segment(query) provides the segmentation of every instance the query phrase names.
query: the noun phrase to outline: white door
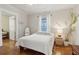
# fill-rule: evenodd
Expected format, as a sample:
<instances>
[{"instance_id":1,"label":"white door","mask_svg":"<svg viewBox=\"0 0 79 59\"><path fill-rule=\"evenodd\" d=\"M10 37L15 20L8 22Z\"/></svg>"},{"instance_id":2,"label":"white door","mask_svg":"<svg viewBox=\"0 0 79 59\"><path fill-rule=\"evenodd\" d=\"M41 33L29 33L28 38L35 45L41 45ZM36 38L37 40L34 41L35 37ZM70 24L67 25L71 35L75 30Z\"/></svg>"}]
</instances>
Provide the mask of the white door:
<instances>
[{"instance_id":1,"label":"white door","mask_svg":"<svg viewBox=\"0 0 79 59\"><path fill-rule=\"evenodd\" d=\"M15 33L16 34L15 26L16 26L15 20L15 16L10 16L9 19L9 37L11 40L15 40L15 35L16 37Z\"/></svg>"},{"instance_id":2,"label":"white door","mask_svg":"<svg viewBox=\"0 0 79 59\"><path fill-rule=\"evenodd\" d=\"M2 46L2 28L1 24L2 16L0 11L0 46Z\"/></svg>"}]
</instances>

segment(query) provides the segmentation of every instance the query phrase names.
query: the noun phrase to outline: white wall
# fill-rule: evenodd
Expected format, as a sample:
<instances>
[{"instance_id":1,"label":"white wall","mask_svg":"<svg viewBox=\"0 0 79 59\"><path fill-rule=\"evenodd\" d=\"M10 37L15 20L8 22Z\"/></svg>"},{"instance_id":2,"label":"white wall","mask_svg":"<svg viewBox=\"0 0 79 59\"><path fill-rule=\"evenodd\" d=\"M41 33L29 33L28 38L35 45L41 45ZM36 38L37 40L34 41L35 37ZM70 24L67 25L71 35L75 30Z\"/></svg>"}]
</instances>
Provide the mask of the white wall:
<instances>
[{"instance_id":1,"label":"white wall","mask_svg":"<svg viewBox=\"0 0 79 59\"><path fill-rule=\"evenodd\" d=\"M78 45L79 45L79 18L78 16L78 20L76 24L76 28L75 35L76 33L75 38L74 41L75 39L75 44Z\"/></svg>"},{"instance_id":2,"label":"white wall","mask_svg":"<svg viewBox=\"0 0 79 59\"><path fill-rule=\"evenodd\" d=\"M28 26L30 29L31 30L31 34L37 32L39 27L38 28L39 24L39 17L36 15L31 15L33 16L28 16Z\"/></svg>"},{"instance_id":3,"label":"white wall","mask_svg":"<svg viewBox=\"0 0 79 59\"><path fill-rule=\"evenodd\" d=\"M24 32L26 27L27 27L28 23L27 25L27 15L25 14L19 14L19 18L18 23L19 21L18 26L19 24L18 28L19 27L18 31L19 29L19 35L18 33L19 37L20 37L24 36Z\"/></svg>"},{"instance_id":4,"label":"white wall","mask_svg":"<svg viewBox=\"0 0 79 59\"><path fill-rule=\"evenodd\" d=\"M66 10L64 10L56 11L51 13L47 13L47 15L50 15L50 24L51 32L54 32L55 26L56 28L58 24L58 27L68 27L70 23L70 12L69 14L70 9ZM39 27L38 28L39 24L39 17L37 17L44 14L38 14L40 15L36 14L34 15L29 16L28 24L31 29L31 33L33 33L37 32ZM51 26L52 26L52 27L51 28Z\"/></svg>"},{"instance_id":5,"label":"white wall","mask_svg":"<svg viewBox=\"0 0 79 59\"><path fill-rule=\"evenodd\" d=\"M77 5L75 9L74 7L77 17L77 21L76 26L76 31L73 33L74 37L74 42L75 40L74 44L79 45L79 4L78 7Z\"/></svg>"},{"instance_id":6,"label":"white wall","mask_svg":"<svg viewBox=\"0 0 79 59\"><path fill-rule=\"evenodd\" d=\"M51 29L50 22L51 22L50 18L50 14L48 13L44 13L42 14L37 14L29 15L28 18L28 26L31 30L31 34L35 33L39 31L39 26L40 16L42 15L46 15L48 17L48 21L50 21L49 24L48 28L49 26ZM48 29L50 33L50 31L52 30Z\"/></svg>"},{"instance_id":7,"label":"white wall","mask_svg":"<svg viewBox=\"0 0 79 59\"><path fill-rule=\"evenodd\" d=\"M9 17L5 15L2 15L2 29L5 31L9 32Z\"/></svg>"},{"instance_id":8,"label":"white wall","mask_svg":"<svg viewBox=\"0 0 79 59\"><path fill-rule=\"evenodd\" d=\"M56 11L52 13L53 15L52 19L54 20L53 27L57 26L55 27L59 26L57 27L63 27L64 28L68 26L69 26L70 22L70 9L66 10L64 10ZM52 22L53 22L53 21L52 20Z\"/></svg>"}]
</instances>

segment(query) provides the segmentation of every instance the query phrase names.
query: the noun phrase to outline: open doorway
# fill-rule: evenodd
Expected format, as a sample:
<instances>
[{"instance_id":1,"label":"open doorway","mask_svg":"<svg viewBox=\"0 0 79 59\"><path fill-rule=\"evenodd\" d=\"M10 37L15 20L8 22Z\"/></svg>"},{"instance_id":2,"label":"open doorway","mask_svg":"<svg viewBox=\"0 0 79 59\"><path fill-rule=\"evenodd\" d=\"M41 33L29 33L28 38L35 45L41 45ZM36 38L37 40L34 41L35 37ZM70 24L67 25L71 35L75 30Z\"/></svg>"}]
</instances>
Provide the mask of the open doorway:
<instances>
[{"instance_id":1,"label":"open doorway","mask_svg":"<svg viewBox=\"0 0 79 59\"><path fill-rule=\"evenodd\" d=\"M16 37L16 17L13 15L9 14L5 12L2 12L2 37L3 45L6 45L6 43L9 44L11 42L9 41L14 41L15 43Z\"/></svg>"}]
</instances>

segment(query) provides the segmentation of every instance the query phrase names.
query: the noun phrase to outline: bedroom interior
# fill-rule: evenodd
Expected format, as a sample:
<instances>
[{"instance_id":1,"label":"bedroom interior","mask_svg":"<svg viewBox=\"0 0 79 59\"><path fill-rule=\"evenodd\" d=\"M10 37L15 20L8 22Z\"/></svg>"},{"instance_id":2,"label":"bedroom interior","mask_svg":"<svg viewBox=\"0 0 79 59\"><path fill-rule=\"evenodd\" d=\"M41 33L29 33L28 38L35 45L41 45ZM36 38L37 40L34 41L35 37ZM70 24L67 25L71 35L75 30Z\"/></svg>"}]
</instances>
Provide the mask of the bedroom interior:
<instances>
[{"instance_id":1,"label":"bedroom interior","mask_svg":"<svg viewBox=\"0 0 79 59\"><path fill-rule=\"evenodd\" d=\"M35 4L31 5L25 4L9 4L3 5L5 4L0 4L0 47L1 45L0 50L0 55L79 55L79 39L78 41L79 37L79 25L78 27L79 23L79 6L78 4L74 5L76 4ZM12 20L9 24L9 21L7 21L7 19L10 20L10 19L14 19L15 21L13 22ZM6 38L11 40L7 40L3 42L3 38L5 40ZM13 34L11 34L10 29L13 31L14 30ZM9 27L11 23L12 26L9 29ZM2 12L5 11L4 13ZM4 20L4 24L3 22ZM4 14L6 15L3 15ZM14 23L14 26L13 24ZM6 28L3 28L4 27ZM13 37L10 37L11 36Z\"/></svg>"}]
</instances>

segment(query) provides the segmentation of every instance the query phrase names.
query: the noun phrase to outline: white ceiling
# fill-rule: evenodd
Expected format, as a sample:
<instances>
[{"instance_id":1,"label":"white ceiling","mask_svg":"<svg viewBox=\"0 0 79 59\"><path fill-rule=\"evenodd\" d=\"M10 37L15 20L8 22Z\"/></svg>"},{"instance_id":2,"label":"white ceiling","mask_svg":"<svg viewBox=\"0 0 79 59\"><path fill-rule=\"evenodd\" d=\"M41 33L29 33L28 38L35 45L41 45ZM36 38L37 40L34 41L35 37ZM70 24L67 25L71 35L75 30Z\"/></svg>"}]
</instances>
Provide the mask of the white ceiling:
<instances>
[{"instance_id":1,"label":"white ceiling","mask_svg":"<svg viewBox=\"0 0 79 59\"><path fill-rule=\"evenodd\" d=\"M59 10L70 8L75 7L73 6L77 6L73 4L35 4L31 5L25 4L12 4L10 5L19 9L28 13L38 13L47 12Z\"/></svg>"}]
</instances>

